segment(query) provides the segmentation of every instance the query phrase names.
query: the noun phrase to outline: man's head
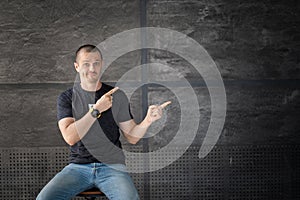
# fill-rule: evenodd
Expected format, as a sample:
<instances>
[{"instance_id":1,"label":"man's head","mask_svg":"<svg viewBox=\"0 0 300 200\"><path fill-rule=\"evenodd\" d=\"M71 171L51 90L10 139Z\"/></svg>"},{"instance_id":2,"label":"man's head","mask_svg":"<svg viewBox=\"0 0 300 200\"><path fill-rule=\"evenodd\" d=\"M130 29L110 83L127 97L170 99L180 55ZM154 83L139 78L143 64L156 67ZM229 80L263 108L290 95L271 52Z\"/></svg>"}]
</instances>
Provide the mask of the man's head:
<instances>
[{"instance_id":1,"label":"man's head","mask_svg":"<svg viewBox=\"0 0 300 200\"><path fill-rule=\"evenodd\" d=\"M99 48L98 48L94 45L88 44L87 44L80 46L77 50L75 56L75 62L77 62L77 60L80 56L80 52L84 51L85 52L97 52L101 55L100 56L102 60L102 54Z\"/></svg>"},{"instance_id":2,"label":"man's head","mask_svg":"<svg viewBox=\"0 0 300 200\"><path fill-rule=\"evenodd\" d=\"M103 64L101 51L95 46L93 45L88 44L86 45L80 46L76 52L75 63L74 61L74 66L76 70L79 74L80 76L81 82L94 83L98 81L99 81L102 64Z\"/></svg>"}]
</instances>

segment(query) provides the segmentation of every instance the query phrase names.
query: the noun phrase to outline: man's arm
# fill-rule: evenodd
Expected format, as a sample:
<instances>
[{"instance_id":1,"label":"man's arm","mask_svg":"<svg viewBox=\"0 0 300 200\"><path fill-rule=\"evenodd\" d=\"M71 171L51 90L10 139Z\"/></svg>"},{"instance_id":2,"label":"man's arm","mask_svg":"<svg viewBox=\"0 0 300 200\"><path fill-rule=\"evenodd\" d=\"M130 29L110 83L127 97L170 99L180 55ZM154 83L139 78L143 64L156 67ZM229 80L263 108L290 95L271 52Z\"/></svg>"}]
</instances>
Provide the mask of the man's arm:
<instances>
[{"instance_id":1,"label":"man's arm","mask_svg":"<svg viewBox=\"0 0 300 200\"><path fill-rule=\"evenodd\" d=\"M146 133L147 130L152 123L157 120L161 118L162 114L162 109L164 108L172 102L168 101L160 105L153 105L149 106L146 117L144 119L140 124L136 124L133 120L122 122L119 123L119 126L123 133L127 141L132 144L136 144Z\"/></svg>"},{"instance_id":2,"label":"man's arm","mask_svg":"<svg viewBox=\"0 0 300 200\"><path fill-rule=\"evenodd\" d=\"M85 135L96 120L96 118L93 118L90 113L86 113L80 120L75 121L75 119L70 117L61 119L58 123L59 128L65 141L71 146L75 144Z\"/></svg>"},{"instance_id":3,"label":"man's arm","mask_svg":"<svg viewBox=\"0 0 300 200\"><path fill-rule=\"evenodd\" d=\"M92 117L91 113L87 112L82 118L76 121L75 120L74 118L69 117L59 120L58 125L61 132L65 141L71 146L75 144L85 136L85 135L91 127L96 120L96 118ZM112 99L111 95L119 88L116 87L105 94L99 99L93 107L101 112L101 113L111 108L112 104Z\"/></svg>"}]
</instances>

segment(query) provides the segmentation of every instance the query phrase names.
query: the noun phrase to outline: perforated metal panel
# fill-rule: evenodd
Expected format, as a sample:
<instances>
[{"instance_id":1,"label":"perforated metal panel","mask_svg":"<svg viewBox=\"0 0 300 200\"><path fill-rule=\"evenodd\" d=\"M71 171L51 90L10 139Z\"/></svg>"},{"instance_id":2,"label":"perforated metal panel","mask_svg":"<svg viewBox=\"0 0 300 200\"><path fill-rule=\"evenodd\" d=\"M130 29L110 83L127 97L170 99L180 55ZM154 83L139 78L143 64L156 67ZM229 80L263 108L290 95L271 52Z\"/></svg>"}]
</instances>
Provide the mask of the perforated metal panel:
<instances>
[{"instance_id":1,"label":"perforated metal panel","mask_svg":"<svg viewBox=\"0 0 300 200\"><path fill-rule=\"evenodd\" d=\"M1 154L4 156L1 156L1 182L2 190L1 199L33 199L44 184L52 178L53 174L57 173L63 166L67 160L56 160L56 153L61 154L67 153L65 148L31 148L33 149L25 148L14 148L12 149L2 149Z\"/></svg>"},{"instance_id":2,"label":"perforated metal panel","mask_svg":"<svg viewBox=\"0 0 300 200\"><path fill-rule=\"evenodd\" d=\"M259 200L280 199L284 200L293 199L300 199L300 193L298 189L300 188L300 150L299 146L290 146L286 145L280 146L245 146L223 147L215 147L206 158L202 159L197 158L199 147L191 147L180 159L164 169L151 173L151 199L213 199L236 199L240 200L247 199L261 199ZM173 149L172 153L176 154L179 149Z\"/></svg>"},{"instance_id":3,"label":"perforated metal panel","mask_svg":"<svg viewBox=\"0 0 300 200\"><path fill-rule=\"evenodd\" d=\"M225 172L224 152L220 149L216 148L209 154L207 158L199 160L198 155L199 147L190 147L190 149L178 160L171 165L161 170L151 173L151 199L224 199ZM177 148L175 149L170 149L169 154L178 154L181 150Z\"/></svg>"},{"instance_id":4,"label":"perforated metal panel","mask_svg":"<svg viewBox=\"0 0 300 200\"><path fill-rule=\"evenodd\" d=\"M228 150L229 162L230 169L229 174L229 195L230 199L275 199L298 199L300 198L298 190L300 188L299 179L299 165L300 151L299 146L291 146L283 145L281 146L251 146L233 147ZM297 179L297 181L293 181L293 177ZM292 159L297 157L297 160Z\"/></svg>"},{"instance_id":5,"label":"perforated metal panel","mask_svg":"<svg viewBox=\"0 0 300 200\"><path fill-rule=\"evenodd\" d=\"M203 159L198 159L198 152L200 147L196 146L190 147L182 157L167 167L149 174L150 190L150 195L144 194L144 174L131 174L142 199L206 199L210 200L215 199L259 199L263 200L272 199L292 200L300 199L300 193L298 189L300 188L300 146L279 145L281 146L246 146L224 147L216 147ZM0 197L1 200L10 199L34 199L42 187L59 171L68 163L69 148L61 147L56 148L20 148L0 149L0 180L1 184ZM177 154L180 148L170 149L170 155ZM131 166L143 161L135 160L131 162ZM136 152L142 147L130 147ZM151 158L150 163L155 163L155 158Z\"/></svg>"}]
</instances>

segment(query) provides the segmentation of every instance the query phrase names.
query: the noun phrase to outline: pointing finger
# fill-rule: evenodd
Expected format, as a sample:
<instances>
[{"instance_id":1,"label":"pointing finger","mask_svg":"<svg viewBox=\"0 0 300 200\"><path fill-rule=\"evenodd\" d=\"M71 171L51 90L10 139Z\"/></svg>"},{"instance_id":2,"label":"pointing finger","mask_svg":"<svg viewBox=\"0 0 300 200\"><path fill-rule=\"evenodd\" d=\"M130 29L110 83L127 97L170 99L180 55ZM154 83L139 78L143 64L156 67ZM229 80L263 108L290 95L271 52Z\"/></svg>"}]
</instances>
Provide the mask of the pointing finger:
<instances>
[{"instance_id":1,"label":"pointing finger","mask_svg":"<svg viewBox=\"0 0 300 200\"><path fill-rule=\"evenodd\" d=\"M160 105L161 108L165 108L167 105L171 104L171 101L168 101Z\"/></svg>"},{"instance_id":2,"label":"pointing finger","mask_svg":"<svg viewBox=\"0 0 300 200\"><path fill-rule=\"evenodd\" d=\"M114 88L105 94L106 95L111 95L119 89L120 88L116 87Z\"/></svg>"}]
</instances>

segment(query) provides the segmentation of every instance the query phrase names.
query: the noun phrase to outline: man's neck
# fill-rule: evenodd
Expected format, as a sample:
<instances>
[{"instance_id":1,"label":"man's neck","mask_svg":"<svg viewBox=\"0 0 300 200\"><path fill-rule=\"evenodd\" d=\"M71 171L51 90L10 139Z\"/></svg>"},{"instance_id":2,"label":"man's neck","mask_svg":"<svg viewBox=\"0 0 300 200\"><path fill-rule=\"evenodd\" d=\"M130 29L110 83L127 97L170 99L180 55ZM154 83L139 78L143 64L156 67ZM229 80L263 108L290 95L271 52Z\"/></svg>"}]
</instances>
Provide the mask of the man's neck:
<instances>
[{"instance_id":1,"label":"man's neck","mask_svg":"<svg viewBox=\"0 0 300 200\"><path fill-rule=\"evenodd\" d=\"M99 81L96 83L92 83L94 84L88 83L82 83L80 84L82 89L87 91L94 92L100 89L102 85L103 84Z\"/></svg>"}]
</instances>

